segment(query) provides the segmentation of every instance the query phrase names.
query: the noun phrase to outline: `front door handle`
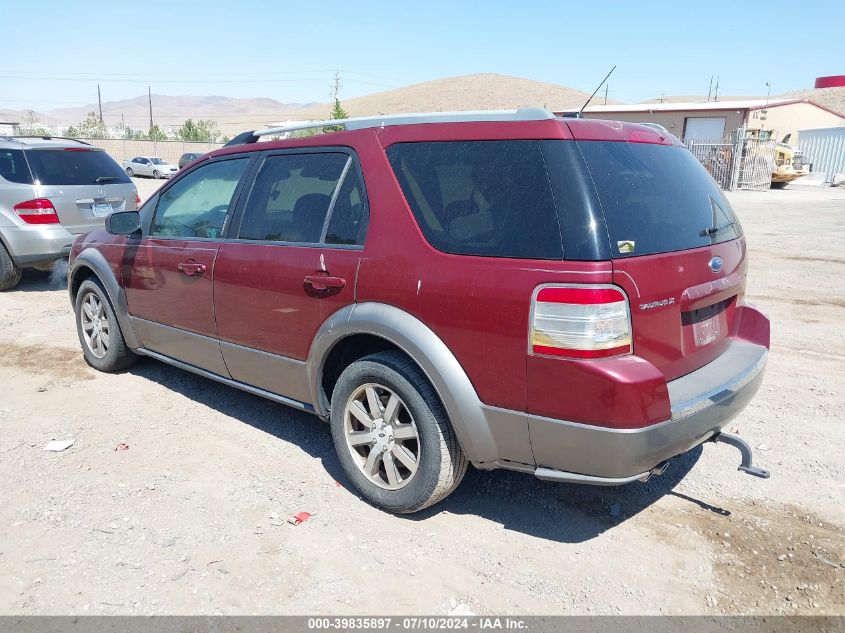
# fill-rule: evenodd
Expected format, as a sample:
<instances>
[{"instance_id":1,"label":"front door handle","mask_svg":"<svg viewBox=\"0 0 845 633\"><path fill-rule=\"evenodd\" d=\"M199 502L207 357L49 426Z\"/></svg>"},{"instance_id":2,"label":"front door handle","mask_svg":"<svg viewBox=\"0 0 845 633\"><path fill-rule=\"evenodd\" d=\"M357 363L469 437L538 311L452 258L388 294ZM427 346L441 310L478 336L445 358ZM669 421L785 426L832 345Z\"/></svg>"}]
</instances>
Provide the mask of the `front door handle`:
<instances>
[{"instance_id":1,"label":"front door handle","mask_svg":"<svg viewBox=\"0 0 845 633\"><path fill-rule=\"evenodd\" d=\"M333 291L337 291L345 287L346 281L344 278L324 275L309 275L304 278L305 285L315 292L320 293L327 294Z\"/></svg>"},{"instance_id":2,"label":"front door handle","mask_svg":"<svg viewBox=\"0 0 845 633\"><path fill-rule=\"evenodd\" d=\"M198 263L192 262L187 262L183 263L178 263L178 270L187 276L192 277L196 275L201 275L206 272L207 268L205 264Z\"/></svg>"}]
</instances>

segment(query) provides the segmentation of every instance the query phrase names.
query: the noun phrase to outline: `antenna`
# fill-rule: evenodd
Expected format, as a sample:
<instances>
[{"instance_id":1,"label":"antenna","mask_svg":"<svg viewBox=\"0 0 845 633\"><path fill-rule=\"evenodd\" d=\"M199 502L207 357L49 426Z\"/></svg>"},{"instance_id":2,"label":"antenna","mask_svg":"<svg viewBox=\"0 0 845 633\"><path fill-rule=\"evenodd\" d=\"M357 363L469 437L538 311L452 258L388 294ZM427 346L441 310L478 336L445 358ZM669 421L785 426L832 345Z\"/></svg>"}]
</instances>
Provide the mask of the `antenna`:
<instances>
[{"instance_id":1,"label":"antenna","mask_svg":"<svg viewBox=\"0 0 845 633\"><path fill-rule=\"evenodd\" d=\"M607 80L614 71L616 67L615 64L613 67L607 74L587 100L578 112L579 116L581 114L593 98L598 91Z\"/></svg>"}]
</instances>

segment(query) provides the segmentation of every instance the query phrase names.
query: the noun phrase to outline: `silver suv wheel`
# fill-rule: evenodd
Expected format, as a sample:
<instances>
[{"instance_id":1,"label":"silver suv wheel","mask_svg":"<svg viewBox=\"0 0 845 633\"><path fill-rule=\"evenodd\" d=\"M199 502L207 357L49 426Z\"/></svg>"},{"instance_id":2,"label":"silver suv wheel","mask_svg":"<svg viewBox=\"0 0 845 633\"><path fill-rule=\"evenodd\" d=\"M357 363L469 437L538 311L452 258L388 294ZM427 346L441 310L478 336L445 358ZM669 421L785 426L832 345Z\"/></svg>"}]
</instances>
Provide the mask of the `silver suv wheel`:
<instances>
[{"instance_id":1,"label":"silver suv wheel","mask_svg":"<svg viewBox=\"0 0 845 633\"><path fill-rule=\"evenodd\" d=\"M80 319L84 341L90 352L97 358L105 358L110 343L109 330L109 320L102 301L94 292L88 292L82 297Z\"/></svg>"},{"instance_id":2,"label":"silver suv wheel","mask_svg":"<svg viewBox=\"0 0 845 633\"><path fill-rule=\"evenodd\" d=\"M356 465L369 481L386 490L398 490L409 484L416 474L421 455L421 447L416 424L405 403L395 392L383 385L375 383L366 383L355 390L346 402L344 413L344 431L347 447Z\"/></svg>"}]
</instances>

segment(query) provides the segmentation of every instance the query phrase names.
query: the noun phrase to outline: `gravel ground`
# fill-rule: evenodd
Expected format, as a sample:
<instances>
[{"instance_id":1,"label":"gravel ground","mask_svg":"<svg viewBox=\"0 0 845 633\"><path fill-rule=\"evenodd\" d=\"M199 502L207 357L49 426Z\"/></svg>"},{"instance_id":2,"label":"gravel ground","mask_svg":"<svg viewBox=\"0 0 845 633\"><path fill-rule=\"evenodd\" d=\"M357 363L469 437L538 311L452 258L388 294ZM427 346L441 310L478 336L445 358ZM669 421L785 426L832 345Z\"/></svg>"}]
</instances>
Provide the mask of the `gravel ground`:
<instances>
[{"instance_id":1,"label":"gravel ground","mask_svg":"<svg viewBox=\"0 0 845 633\"><path fill-rule=\"evenodd\" d=\"M731 194L747 233L751 258L749 297L773 318L773 346L767 378L757 398L730 428L755 445L757 464L774 472L768 481L737 473L738 453L725 445L707 445L676 461L662 478L612 489L545 483L523 474L470 471L459 489L444 503L414 516L395 517L371 508L350 491L333 453L328 427L315 418L149 360L120 375L98 374L83 362L65 289L56 275L28 272L18 290L0 294L0 614L371 614L375 613L674 614L845 614L845 461L842 457L845 353L845 300L841 284L845 255L845 189L793 186L783 191ZM48 440L72 438L74 445L60 454L41 450ZM285 518L303 510L314 516L295 528ZM142 198L161 182L138 180Z\"/></svg>"}]
</instances>

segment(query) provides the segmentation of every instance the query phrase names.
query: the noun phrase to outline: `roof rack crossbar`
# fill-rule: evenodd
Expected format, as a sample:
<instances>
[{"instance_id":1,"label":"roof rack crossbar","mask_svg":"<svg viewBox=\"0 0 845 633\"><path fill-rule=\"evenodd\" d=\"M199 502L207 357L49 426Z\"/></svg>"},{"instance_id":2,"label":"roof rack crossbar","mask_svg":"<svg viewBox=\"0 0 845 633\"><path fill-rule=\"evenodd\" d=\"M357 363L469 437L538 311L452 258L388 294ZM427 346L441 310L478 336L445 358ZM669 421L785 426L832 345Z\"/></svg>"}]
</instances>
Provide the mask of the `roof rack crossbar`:
<instances>
[{"instance_id":1,"label":"roof rack crossbar","mask_svg":"<svg viewBox=\"0 0 845 633\"><path fill-rule=\"evenodd\" d=\"M542 108L521 108L516 110L448 112L388 115L302 122L293 122L289 124L239 134L227 143L225 147L257 142L261 136L280 135L303 130L337 127L347 131L396 125L457 122L492 122L537 121L555 119L554 114Z\"/></svg>"}]
</instances>

